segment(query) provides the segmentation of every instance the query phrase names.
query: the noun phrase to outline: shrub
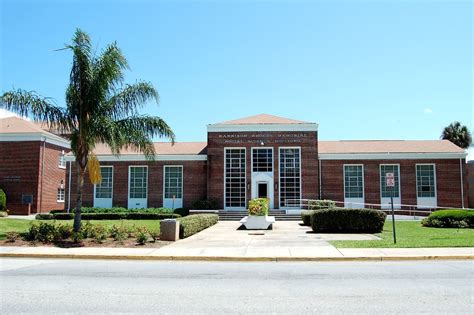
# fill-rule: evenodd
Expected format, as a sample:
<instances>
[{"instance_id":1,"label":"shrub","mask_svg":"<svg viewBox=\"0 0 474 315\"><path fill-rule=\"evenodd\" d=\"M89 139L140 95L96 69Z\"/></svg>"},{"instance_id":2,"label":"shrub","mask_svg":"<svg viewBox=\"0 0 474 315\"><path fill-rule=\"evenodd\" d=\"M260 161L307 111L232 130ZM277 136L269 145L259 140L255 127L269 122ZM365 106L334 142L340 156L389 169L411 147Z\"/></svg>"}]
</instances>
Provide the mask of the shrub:
<instances>
[{"instance_id":1,"label":"shrub","mask_svg":"<svg viewBox=\"0 0 474 315\"><path fill-rule=\"evenodd\" d=\"M206 199L195 201L192 205L192 209L199 210L217 210L219 207L219 203L217 199L211 198L210 199Z\"/></svg>"},{"instance_id":2,"label":"shrub","mask_svg":"<svg viewBox=\"0 0 474 315\"><path fill-rule=\"evenodd\" d=\"M19 232L11 231L6 233L6 241L12 243L16 242L16 240L18 240L20 236Z\"/></svg>"},{"instance_id":3,"label":"shrub","mask_svg":"<svg viewBox=\"0 0 474 315\"><path fill-rule=\"evenodd\" d=\"M151 208L133 209L129 209L121 207L106 208L88 207L82 207L81 209L81 213L82 215L86 214L99 213L131 213L135 212L146 213L173 213L173 209L167 208ZM73 209L71 213L75 213L75 209Z\"/></svg>"},{"instance_id":4,"label":"shrub","mask_svg":"<svg viewBox=\"0 0 474 315\"><path fill-rule=\"evenodd\" d=\"M331 209L336 207L336 205L335 201L329 200L310 200L308 203L308 209L311 210L327 209Z\"/></svg>"},{"instance_id":5,"label":"shrub","mask_svg":"<svg viewBox=\"0 0 474 315\"><path fill-rule=\"evenodd\" d=\"M82 234L83 239L91 238L94 237L94 226L88 221L86 221L84 225L83 223L79 232Z\"/></svg>"},{"instance_id":6,"label":"shrub","mask_svg":"<svg viewBox=\"0 0 474 315\"><path fill-rule=\"evenodd\" d=\"M250 200L249 204L248 213L250 215L259 216L263 216L268 215L269 207L269 200L266 198L258 198Z\"/></svg>"},{"instance_id":7,"label":"shrub","mask_svg":"<svg viewBox=\"0 0 474 315\"><path fill-rule=\"evenodd\" d=\"M148 230L145 228L138 228L136 234L136 240L139 245L145 245L148 240Z\"/></svg>"},{"instance_id":8,"label":"shrub","mask_svg":"<svg viewBox=\"0 0 474 315\"><path fill-rule=\"evenodd\" d=\"M48 213L52 214L61 213L66 213L66 211L65 210L61 210L57 209L58 210L52 210Z\"/></svg>"},{"instance_id":9,"label":"shrub","mask_svg":"<svg viewBox=\"0 0 474 315\"><path fill-rule=\"evenodd\" d=\"M128 231L127 228L124 227L123 222L122 224L118 226L114 225L110 228L110 235L114 240L115 241L121 243L126 239L128 235Z\"/></svg>"},{"instance_id":10,"label":"shrub","mask_svg":"<svg viewBox=\"0 0 474 315\"><path fill-rule=\"evenodd\" d=\"M72 239L75 244L81 243L83 239L84 238L82 233L80 232L73 232Z\"/></svg>"},{"instance_id":11,"label":"shrub","mask_svg":"<svg viewBox=\"0 0 474 315\"><path fill-rule=\"evenodd\" d=\"M311 226L311 220L310 222L311 214L315 211L311 210L302 210L301 213L301 215L304 227L305 226Z\"/></svg>"},{"instance_id":12,"label":"shrub","mask_svg":"<svg viewBox=\"0 0 474 315\"><path fill-rule=\"evenodd\" d=\"M5 211L6 209L6 196L5 192L1 189L0 190L0 211Z\"/></svg>"},{"instance_id":13,"label":"shrub","mask_svg":"<svg viewBox=\"0 0 474 315\"><path fill-rule=\"evenodd\" d=\"M70 225L66 225L60 224L56 226L57 232L57 238L62 240L67 239L69 239L73 234L73 227Z\"/></svg>"},{"instance_id":14,"label":"shrub","mask_svg":"<svg viewBox=\"0 0 474 315\"><path fill-rule=\"evenodd\" d=\"M178 218L181 216L179 214L171 213L164 213L142 212L118 213L110 212L112 213L87 213L81 214L82 220L160 220L170 218ZM58 220L71 220L75 217L73 213L54 213L51 218L47 217L43 218L43 220L53 219Z\"/></svg>"},{"instance_id":15,"label":"shrub","mask_svg":"<svg viewBox=\"0 0 474 315\"><path fill-rule=\"evenodd\" d=\"M158 230L151 230L150 229L149 234L153 242L155 242L159 239L160 233L160 231Z\"/></svg>"},{"instance_id":16,"label":"shrub","mask_svg":"<svg viewBox=\"0 0 474 315\"><path fill-rule=\"evenodd\" d=\"M178 209L174 209L173 213L177 214L183 217L189 215L189 209L181 208L176 208Z\"/></svg>"},{"instance_id":17,"label":"shrub","mask_svg":"<svg viewBox=\"0 0 474 315\"><path fill-rule=\"evenodd\" d=\"M39 213L41 214L37 214L35 217L36 220L51 220L53 219L53 215L51 214Z\"/></svg>"},{"instance_id":18,"label":"shrub","mask_svg":"<svg viewBox=\"0 0 474 315\"><path fill-rule=\"evenodd\" d=\"M422 225L426 227L447 228L474 228L474 210L440 210L430 214L428 217L422 220Z\"/></svg>"},{"instance_id":19,"label":"shrub","mask_svg":"<svg viewBox=\"0 0 474 315\"><path fill-rule=\"evenodd\" d=\"M315 210L311 215L311 226L314 232L320 232L351 233L351 232L360 233L380 233L383 229L384 223L387 215L381 211L369 209L326 209L324 210Z\"/></svg>"},{"instance_id":20,"label":"shrub","mask_svg":"<svg viewBox=\"0 0 474 315\"><path fill-rule=\"evenodd\" d=\"M194 214L196 215L191 215L178 219L180 223L179 232L181 238L185 238L195 234L217 223L218 221L218 214Z\"/></svg>"},{"instance_id":21,"label":"shrub","mask_svg":"<svg viewBox=\"0 0 474 315\"><path fill-rule=\"evenodd\" d=\"M107 230L104 226L100 225L95 225L93 231L93 237L95 242L100 244L104 242L107 238L108 232L107 234Z\"/></svg>"},{"instance_id":22,"label":"shrub","mask_svg":"<svg viewBox=\"0 0 474 315\"><path fill-rule=\"evenodd\" d=\"M55 242L58 238L57 230L54 224L41 222L38 224L32 224L29 228L25 235L25 240L35 242L50 243Z\"/></svg>"},{"instance_id":23,"label":"shrub","mask_svg":"<svg viewBox=\"0 0 474 315\"><path fill-rule=\"evenodd\" d=\"M8 216L8 212L6 211L0 211L0 217L7 217Z\"/></svg>"}]
</instances>

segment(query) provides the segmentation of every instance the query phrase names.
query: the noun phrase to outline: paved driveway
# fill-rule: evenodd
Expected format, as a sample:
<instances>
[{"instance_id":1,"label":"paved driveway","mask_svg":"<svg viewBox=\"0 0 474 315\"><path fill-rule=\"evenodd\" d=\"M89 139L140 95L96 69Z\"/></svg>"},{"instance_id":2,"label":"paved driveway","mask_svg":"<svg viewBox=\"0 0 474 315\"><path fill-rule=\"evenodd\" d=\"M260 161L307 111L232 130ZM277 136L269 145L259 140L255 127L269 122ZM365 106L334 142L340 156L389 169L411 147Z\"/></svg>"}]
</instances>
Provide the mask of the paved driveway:
<instances>
[{"instance_id":1,"label":"paved driveway","mask_svg":"<svg viewBox=\"0 0 474 315\"><path fill-rule=\"evenodd\" d=\"M273 226L273 230L258 231L238 230L240 223L223 221L195 235L167 246L160 249L160 254L176 256L207 256L220 257L224 256L231 257L341 257L341 253L336 248L329 244L327 240L364 240L377 239L374 235L366 234L314 234L309 227L301 226L299 222L289 221L277 221Z\"/></svg>"}]
</instances>

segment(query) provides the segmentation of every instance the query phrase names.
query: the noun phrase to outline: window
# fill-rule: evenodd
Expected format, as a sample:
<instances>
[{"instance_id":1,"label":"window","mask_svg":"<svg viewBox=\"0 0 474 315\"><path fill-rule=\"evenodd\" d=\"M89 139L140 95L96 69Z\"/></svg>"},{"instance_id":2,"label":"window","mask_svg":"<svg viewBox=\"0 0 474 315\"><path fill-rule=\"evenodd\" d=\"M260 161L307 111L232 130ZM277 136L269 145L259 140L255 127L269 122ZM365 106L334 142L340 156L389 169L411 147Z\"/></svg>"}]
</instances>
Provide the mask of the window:
<instances>
[{"instance_id":1,"label":"window","mask_svg":"<svg viewBox=\"0 0 474 315\"><path fill-rule=\"evenodd\" d=\"M344 180L345 198L364 198L363 175L363 165L344 165Z\"/></svg>"},{"instance_id":2,"label":"window","mask_svg":"<svg viewBox=\"0 0 474 315\"><path fill-rule=\"evenodd\" d=\"M271 148L254 148L256 149L252 149L253 167L253 172L273 172L273 149Z\"/></svg>"},{"instance_id":3,"label":"window","mask_svg":"<svg viewBox=\"0 0 474 315\"><path fill-rule=\"evenodd\" d=\"M171 199L173 198L180 199L182 198L183 178L183 166L165 166L164 169L165 173L164 178L164 198Z\"/></svg>"},{"instance_id":4,"label":"window","mask_svg":"<svg viewBox=\"0 0 474 315\"><path fill-rule=\"evenodd\" d=\"M113 182L113 167L109 166L104 166L100 168L102 180L101 183L96 185L95 188L95 197L98 198L108 198L108 199L112 198Z\"/></svg>"},{"instance_id":5,"label":"window","mask_svg":"<svg viewBox=\"0 0 474 315\"><path fill-rule=\"evenodd\" d=\"M246 153L246 149L225 149L225 207L234 208L245 208L246 204L246 163L245 159Z\"/></svg>"},{"instance_id":6,"label":"window","mask_svg":"<svg viewBox=\"0 0 474 315\"><path fill-rule=\"evenodd\" d=\"M129 199L143 199L147 198L147 166L140 166L138 167L130 167L129 190Z\"/></svg>"},{"instance_id":7,"label":"window","mask_svg":"<svg viewBox=\"0 0 474 315\"><path fill-rule=\"evenodd\" d=\"M386 174L389 173L394 173L395 185L393 188L393 197L397 198L400 197L399 174L399 165L393 165L389 164L391 165L381 165L380 167L380 171L381 193L381 197L384 198L390 198L391 196L391 191L392 187L387 187L386 184Z\"/></svg>"},{"instance_id":8,"label":"window","mask_svg":"<svg viewBox=\"0 0 474 315\"><path fill-rule=\"evenodd\" d=\"M60 168L64 168L66 167L66 163L65 154L63 150L59 155L59 161L58 165Z\"/></svg>"},{"instance_id":9,"label":"window","mask_svg":"<svg viewBox=\"0 0 474 315\"><path fill-rule=\"evenodd\" d=\"M436 197L435 169L435 164L417 164L416 169L417 197Z\"/></svg>"},{"instance_id":10,"label":"window","mask_svg":"<svg viewBox=\"0 0 474 315\"><path fill-rule=\"evenodd\" d=\"M301 191L301 182L300 159L300 148L280 148L279 154L280 160L280 207L300 207Z\"/></svg>"},{"instance_id":11,"label":"window","mask_svg":"<svg viewBox=\"0 0 474 315\"><path fill-rule=\"evenodd\" d=\"M65 200L65 192L64 188L58 188L57 193L57 202L64 202Z\"/></svg>"}]
</instances>

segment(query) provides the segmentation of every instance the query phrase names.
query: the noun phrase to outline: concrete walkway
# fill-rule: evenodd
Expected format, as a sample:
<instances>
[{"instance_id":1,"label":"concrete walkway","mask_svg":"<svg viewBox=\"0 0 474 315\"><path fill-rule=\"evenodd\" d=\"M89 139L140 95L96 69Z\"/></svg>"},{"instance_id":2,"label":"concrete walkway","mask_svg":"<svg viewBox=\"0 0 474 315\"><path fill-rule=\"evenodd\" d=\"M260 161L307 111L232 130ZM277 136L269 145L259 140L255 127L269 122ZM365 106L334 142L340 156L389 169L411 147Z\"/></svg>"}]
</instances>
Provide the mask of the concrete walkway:
<instances>
[{"instance_id":1,"label":"concrete walkway","mask_svg":"<svg viewBox=\"0 0 474 315\"><path fill-rule=\"evenodd\" d=\"M319 234L311 233L311 228L300 226L297 222L279 221L274 226L274 230L258 231L238 230L239 222L220 222L214 226L188 238L160 248L70 248L44 247L0 247L0 257L84 258L91 259L128 259L161 260L206 260L229 261L294 261L355 260L394 260L427 259L474 259L474 248L362 248L338 249L328 243L329 240L367 240L378 239L372 234Z\"/></svg>"}]
</instances>

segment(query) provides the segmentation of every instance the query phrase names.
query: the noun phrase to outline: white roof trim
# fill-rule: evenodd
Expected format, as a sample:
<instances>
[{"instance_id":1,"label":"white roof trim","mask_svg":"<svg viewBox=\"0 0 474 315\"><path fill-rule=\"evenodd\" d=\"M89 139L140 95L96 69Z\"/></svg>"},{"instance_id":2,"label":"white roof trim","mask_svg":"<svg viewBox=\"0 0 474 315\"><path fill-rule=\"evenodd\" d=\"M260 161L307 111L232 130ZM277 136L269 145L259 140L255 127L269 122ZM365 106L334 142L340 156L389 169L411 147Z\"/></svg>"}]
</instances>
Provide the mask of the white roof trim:
<instances>
[{"instance_id":1,"label":"white roof trim","mask_svg":"<svg viewBox=\"0 0 474 315\"><path fill-rule=\"evenodd\" d=\"M465 153L319 153L319 160L390 160L395 159L393 160L401 159L399 160L408 159L456 159L465 158L467 154Z\"/></svg>"},{"instance_id":2,"label":"white roof trim","mask_svg":"<svg viewBox=\"0 0 474 315\"><path fill-rule=\"evenodd\" d=\"M318 131L318 124L314 123L302 123L300 124L213 124L207 126L207 132L250 132L273 131L277 132L290 131Z\"/></svg>"},{"instance_id":3,"label":"white roof trim","mask_svg":"<svg viewBox=\"0 0 474 315\"><path fill-rule=\"evenodd\" d=\"M66 148L70 148L70 144L68 140L52 134L32 133L0 133L0 142L15 142L38 141L45 141L48 143Z\"/></svg>"},{"instance_id":4,"label":"white roof trim","mask_svg":"<svg viewBox=\"0 0 474 315\"><path fill-rule=\"evenodd\" d=\"M142 154L123 154L118 156L110 155L96 155L99 161L115 162L128 161L150 161ZM174 155L155 155L155 161L207 161L207 155L195 155L178 154ZM75 161L75 157L71 155L66 156L66 161Z\"/></svg>"}]
</instances>

